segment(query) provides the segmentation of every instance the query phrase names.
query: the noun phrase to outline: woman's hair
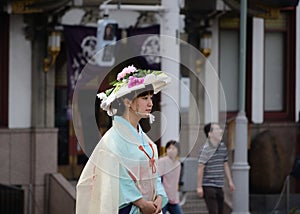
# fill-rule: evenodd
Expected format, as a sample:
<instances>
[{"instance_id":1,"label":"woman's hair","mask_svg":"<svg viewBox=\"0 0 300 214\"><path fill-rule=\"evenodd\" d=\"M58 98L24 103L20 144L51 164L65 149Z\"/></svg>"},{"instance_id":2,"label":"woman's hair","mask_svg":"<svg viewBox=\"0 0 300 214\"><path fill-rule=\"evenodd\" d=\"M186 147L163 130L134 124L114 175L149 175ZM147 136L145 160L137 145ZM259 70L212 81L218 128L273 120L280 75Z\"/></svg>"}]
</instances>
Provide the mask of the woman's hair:
<instances>
[{"instance_id":1,"label":"woman's hair","mask_svg":"<svg viewBox=\"0 0 300 214\"><path fill-rule=\"evenodd\" d=\"M134 100L135 98L142 97L148 95L153 95L154 93L153 86L151 85L146 85L145 88L140 89L130 92L130 93L123 96L119 98L112 102L111 107L112 108L117 109L117 113L115 115L119 116L123 115L123 114L125 110L125 106L123 100L124 99L126 98L130 100Z\"/></svg>"},{"instance_id":2,"label":"woman's hair","mask_svg":"<svg viewBox=\"0 0 300 214\"><path fill-rule=\"evenodd\" d=\"M178 142L174 140L171 140L167 142L165 149L166 150L172 145L173 145L177 148L178 152L179 155L179 143Z\"/></svg>"}]
</instances>

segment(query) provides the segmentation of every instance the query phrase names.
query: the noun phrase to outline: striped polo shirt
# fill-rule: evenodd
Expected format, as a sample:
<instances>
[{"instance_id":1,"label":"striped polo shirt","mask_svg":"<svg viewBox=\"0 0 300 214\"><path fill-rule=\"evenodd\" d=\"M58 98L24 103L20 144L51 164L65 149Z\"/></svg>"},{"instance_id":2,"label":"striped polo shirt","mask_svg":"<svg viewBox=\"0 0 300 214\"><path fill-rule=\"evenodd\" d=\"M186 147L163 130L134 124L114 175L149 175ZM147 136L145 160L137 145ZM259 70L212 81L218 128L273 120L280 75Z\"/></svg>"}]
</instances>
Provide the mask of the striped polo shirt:
<instances>
[{"instance_id":1,"label":"striped polo shirt","mask_svg":"<svg viewBox=\"0 0 300 214\"><path fill-rule=\"evenodd\" d=\"M226 145L222 142L221 141L218 147L214 147L208 140L203 146L200 152L199 160L198 162L205 165L203 175L203 179L202 186L224 187L224 162L228 161L227 150Z\"/></svg>"}]
</instances>

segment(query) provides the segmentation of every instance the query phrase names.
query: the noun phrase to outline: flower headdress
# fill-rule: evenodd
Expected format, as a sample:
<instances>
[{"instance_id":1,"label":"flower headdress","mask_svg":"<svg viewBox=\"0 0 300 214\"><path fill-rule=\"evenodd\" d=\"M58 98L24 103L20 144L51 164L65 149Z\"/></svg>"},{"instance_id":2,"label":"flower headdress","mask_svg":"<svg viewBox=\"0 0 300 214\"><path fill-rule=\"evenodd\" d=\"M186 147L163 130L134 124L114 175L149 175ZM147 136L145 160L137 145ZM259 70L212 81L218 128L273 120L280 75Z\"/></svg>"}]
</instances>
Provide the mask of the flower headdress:
<instances>
[{"instance_id":1,"label":"flower headdress","mask_svg":"<svg viewBox=\"0 0 300 214\"><path fill-rule=\"evenodd\" d=\"M133 91L144 88L148 85L152 84L155 95L157 93L170 82L170 77L162 71L156 71L137 69L132 65L127 67L126 67L117 75L117 79L109 84L113 86L113 87L109 89L96 95L102 100L100 106L103 110L107 111L108 115L112 116L116 113L116 109L111 109L111 103L115 100Z\"/></svg>"}]
</instances>

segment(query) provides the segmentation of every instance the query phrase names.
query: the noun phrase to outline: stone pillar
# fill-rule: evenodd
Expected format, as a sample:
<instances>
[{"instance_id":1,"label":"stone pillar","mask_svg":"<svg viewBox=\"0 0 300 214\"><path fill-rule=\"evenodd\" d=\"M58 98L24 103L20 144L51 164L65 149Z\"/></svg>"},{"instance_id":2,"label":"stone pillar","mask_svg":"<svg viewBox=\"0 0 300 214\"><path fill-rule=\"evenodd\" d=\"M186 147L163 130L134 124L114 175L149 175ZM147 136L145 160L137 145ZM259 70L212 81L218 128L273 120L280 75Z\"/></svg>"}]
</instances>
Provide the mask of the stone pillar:
<instances>
[{"instance_id":1,"label":"stone pillar","mask_svg":"<svg viewBox=\"0 0 300 214\"><path fill-rule=\"evenodd\" d=\"M179 141L179 113L180 109L179 104L179 83L180 77L179 64L180 60L179 53L180 48L179 35L179 22L180 18L179 3L172 0L162 0L162 5L165 9L160 27L161 41L161 57L162 55L161 68L162 70L169 73L172 78L172 82L169 87L163 90L161 94L161 109L162 113L165 117L165 119L162 119L162 128L167 127L165 130L162 130L161 146L164 147L169 140L174 140Z\"/></svg>"},{"instance_id":2,"label":"stone pillar","mask_svg":"<svg viewBox=\"0 0 300 214\"><path fill-rule=\"evenodd\" d=\"M247 0L241 0L240 23L240 49L239 72L239 112L236 121L235 143L234 162L232 167L233 173L233 180L236 186L236 190L233 194L233 213L238 214L236 213L243 214L249 213L249 168L247 155L248 149L247 145L248 139L248 121L245 112L245 91L246 69L246 34L247 4Z\"/></svg>"},{"instance_id":3,"label":"stone pillar","mask_svg":"<svg viewBox=\"0 0 300 214\"><path fill-rule=\"evenodd\" d=\"M234 162L232 166L233 181L236 187L236 191L233 194L233 212L231 213L238 214L245 214L249 213L249 170L250 168L248 164L247 158L248 126L248 121L245 115L241 113L239 113L236 119L235 141Z\"/></svg>"},{"instance_id":4,"label":"stone pillar","mask_svg":"<svg viewBox=\"0 0 300 214\"><path fill-rule=\"evenodd\" d=\"M42 214L47 213L45 202L46 204L45 196L48 194L46 190L45 178L46 174L57 172L57 138L58 130L54 127L55 123L55 65L49 68L48 72L44 72L44 59L48 57L47 48L48 31L47 28L47 16L42 14L40 15L33 15L29 21L31 27L33 32L31 39L32 39L32 109L32 128L31 132L30 163L30 181L28 185L28 212L31 214Z\"/></svg>"}]
</instances>

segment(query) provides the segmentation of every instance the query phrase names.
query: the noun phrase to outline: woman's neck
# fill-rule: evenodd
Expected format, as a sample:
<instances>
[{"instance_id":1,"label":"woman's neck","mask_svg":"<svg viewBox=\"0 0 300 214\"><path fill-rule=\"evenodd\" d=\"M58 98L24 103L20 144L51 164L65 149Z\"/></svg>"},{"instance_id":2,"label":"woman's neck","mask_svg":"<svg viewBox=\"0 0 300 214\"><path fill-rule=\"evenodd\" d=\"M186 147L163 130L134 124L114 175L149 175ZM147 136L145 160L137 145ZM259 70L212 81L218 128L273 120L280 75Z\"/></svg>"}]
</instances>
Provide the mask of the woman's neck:
<instances>
[{"instance_id":1,"label":"woman's neck","mask_svg":"<svg viewBox=\"0 0 300 214\"><path fill-rule=\"evenodd\" d=\"M136 115L131 113L131 111L128 112L123 114L122 117L125 119L138 131L138 125L140 118Z\"/></svg>"},{"instance_id":2,"label":"woman's neck","mask_svg":"<svg viewBox=\"0 0 300 214\"><path fill-rule=\"evenodd\" d=\"M172 162L176 162L177 160L176 156L175 158L173 158L169 156L168 156L171 161L172 159Z\"/></svg>"}]
</instances>

